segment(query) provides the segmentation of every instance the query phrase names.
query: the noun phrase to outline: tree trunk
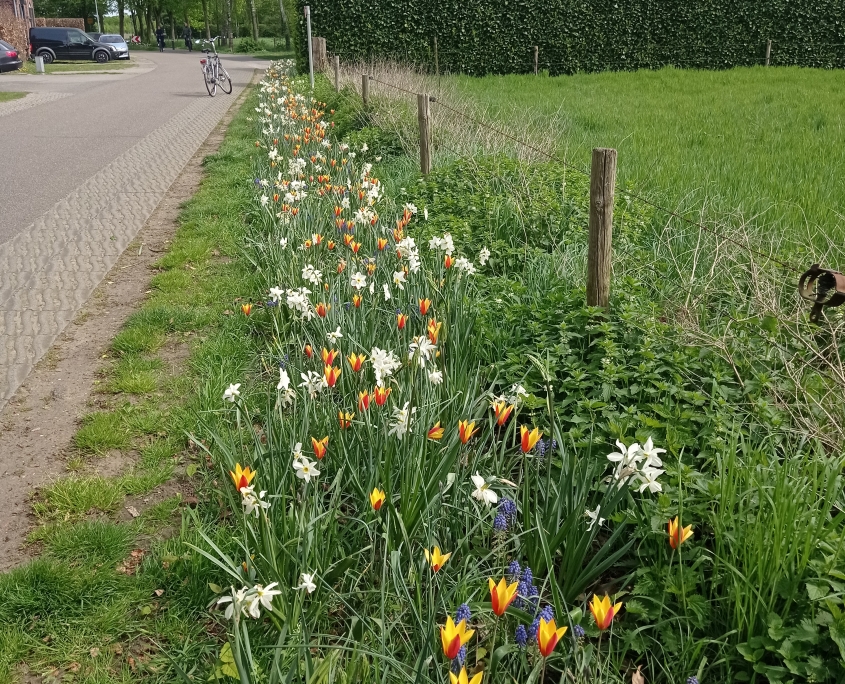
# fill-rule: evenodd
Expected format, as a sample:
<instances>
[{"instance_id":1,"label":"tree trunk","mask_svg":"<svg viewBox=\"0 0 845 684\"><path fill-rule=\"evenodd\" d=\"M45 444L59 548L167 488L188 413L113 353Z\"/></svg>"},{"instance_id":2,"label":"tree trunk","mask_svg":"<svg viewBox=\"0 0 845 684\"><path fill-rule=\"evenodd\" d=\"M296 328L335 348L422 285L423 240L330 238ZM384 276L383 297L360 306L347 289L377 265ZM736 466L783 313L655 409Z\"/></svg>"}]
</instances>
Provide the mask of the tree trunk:
<instances>
[{"instance_id":1,"label":"tree trunk","mask_svg":"<svg viewBox=\"0 0 845 684\"><path fill-rule=\"evenodd\" d=\"M205 25L206 38L209 40L211 39L210 27L208 9L208 4L207 0L202 0L202 6Z\"/></svg>"},{"instance_id":2,"label":"tree trunk","mask_svg":"<svg viewBox=\"0 0 845 684\"><path fill-rule=\"evenodd\" d=\"M171 36L172 46L175 50L175 21L174 14L173 10L170 10L170 14Z\"/></svg>"},{"instance_id":3,"label":"tree trunk","mask_svg":"<svg viewBox=\"0 0 845 684\"><path fill-rule=\"evenodd\" d=\"M226 28L226 33L228 45L230 50L233 51L232 19L231 14L231 6L232 0L225 0L226 18L225 16Z\"/></svg>"},{"instance_id":4,"label":"tree trunk","mask_svg":"<svg viewBox=\"0 0 845 684\"><path fill-rule=\"evenodd\" d=\"M151 43L153 38L153 33L152 29L153 23L153 14L152 7L148 5L146 9L146 29L147 31L146 42Z\"/></svg>"},{"instance_id":5,"label":"tree trunk","mask_svg":"<svg viewBox=\"0 0 845 684\"><path fill-rule=\"evenodd\" d=\"M257 43L258 39L258 26L255 5L255 0L249 0L249 6L251 14L252 30L252 34L253 38Z\"/></svg>"},{"instance_id":6,"label":"tree trunk","mask_svg":"<svg viewBox=\"0 0 845 684\"><path fill-rule=\"evenodd\" d=\"M284 0L279 0L282 23L283 34L285 38L285 50L290 50L290 32L286 12L284 6Z\"/></svg>"},{"instance_id":7,"label":"tree trunk","mask_svg":"<svg viewBox=\"0 0 845 684\"><path fill-rule=\"evenodd\" d=\"M125 7L124 0L117 0L117 7L119 18L119 32L122 38L125 33L125 19L124 15Z\"/></svg>"}]
</instances>

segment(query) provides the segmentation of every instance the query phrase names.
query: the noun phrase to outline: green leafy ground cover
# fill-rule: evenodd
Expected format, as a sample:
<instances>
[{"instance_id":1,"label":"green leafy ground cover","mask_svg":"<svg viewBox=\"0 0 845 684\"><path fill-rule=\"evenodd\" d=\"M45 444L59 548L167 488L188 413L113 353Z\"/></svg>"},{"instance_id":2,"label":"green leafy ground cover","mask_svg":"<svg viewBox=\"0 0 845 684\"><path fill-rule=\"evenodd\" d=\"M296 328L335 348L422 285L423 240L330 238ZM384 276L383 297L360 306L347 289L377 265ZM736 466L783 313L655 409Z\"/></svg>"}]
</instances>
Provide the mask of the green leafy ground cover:
<instances>
[{"instance_id":1,"label":"green leafy ground cover","mask_svg":"<svg viewBox=\"0 0 845 684\"><path fill-rule=\"evenodd\" d=\"M27 94L24 92L0 92L0 102L4 102L13 100L18 99L25 96Z\"/></svg>"}]
</instances>

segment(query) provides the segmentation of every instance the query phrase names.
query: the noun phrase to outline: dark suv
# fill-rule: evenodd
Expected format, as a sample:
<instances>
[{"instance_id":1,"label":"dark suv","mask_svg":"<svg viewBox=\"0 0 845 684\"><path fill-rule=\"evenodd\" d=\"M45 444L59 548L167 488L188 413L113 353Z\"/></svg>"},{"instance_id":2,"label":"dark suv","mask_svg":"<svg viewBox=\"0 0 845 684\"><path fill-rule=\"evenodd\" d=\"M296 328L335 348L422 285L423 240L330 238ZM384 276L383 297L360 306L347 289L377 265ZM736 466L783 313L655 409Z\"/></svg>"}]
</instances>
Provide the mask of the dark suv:
<instances>
[{"instance_id":1,"label":"dark suv","mask_svg":"<svg viewBox=\"0 0 845 684\"><path fill-rule=\"evenodd\" d=\"M67 27L38 27L30 29L30 53L34 56L41 56L46 65L56 60L92 60L102 64L109 61L115 56L113 47L96 41L79 29Z\"/></svg>"}]
</instances>

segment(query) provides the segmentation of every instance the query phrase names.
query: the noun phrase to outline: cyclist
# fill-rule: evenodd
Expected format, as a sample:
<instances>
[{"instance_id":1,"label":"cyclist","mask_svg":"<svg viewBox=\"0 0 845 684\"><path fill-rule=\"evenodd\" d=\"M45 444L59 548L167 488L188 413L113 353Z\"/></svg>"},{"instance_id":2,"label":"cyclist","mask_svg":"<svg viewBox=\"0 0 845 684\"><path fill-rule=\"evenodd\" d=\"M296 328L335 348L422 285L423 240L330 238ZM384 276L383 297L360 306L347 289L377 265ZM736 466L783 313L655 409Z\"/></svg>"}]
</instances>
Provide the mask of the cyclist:
<instances>
[{"instance_id":1,"label":"cyclist","mask_svg":"<svg viewBox=\"0 0 845 684\"><path fill-rule=\"evenodd\" d=\"M165 32L164 28L159 24L155 32L156 37L160 53L163 52L165 47Z\"/></svg>"},{"instance_id":2,"label":"cyclist","mask_svg":"<svg viewBox=\"0 0 845 684\"><path fill-rule=\"evenodd\" d=\"M185 42L185 45L190 52L192 52L192 30L189 24L185 22L182 36Z\"/></svg>"}]
</instances>

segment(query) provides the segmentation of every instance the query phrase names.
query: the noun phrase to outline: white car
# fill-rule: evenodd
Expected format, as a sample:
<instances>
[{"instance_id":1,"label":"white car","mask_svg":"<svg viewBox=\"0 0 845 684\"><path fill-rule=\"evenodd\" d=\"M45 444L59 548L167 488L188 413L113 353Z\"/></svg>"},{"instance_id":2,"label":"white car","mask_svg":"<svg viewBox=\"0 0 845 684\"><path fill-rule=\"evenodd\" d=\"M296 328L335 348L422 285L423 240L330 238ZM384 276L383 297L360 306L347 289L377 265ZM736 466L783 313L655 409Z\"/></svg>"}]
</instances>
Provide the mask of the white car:
<instances>
[{"instance_id":1,"label":"white car","mask_svg":"<svg viewBox=\"0 0 845 684\"><path fill-rule=\"evenodd\" d=\"M130 58L128 45L122 36L115 34L102 34L97 40L101 43L105 43L116 50L112 53L112 59L124 59L129 60Z\"/></svg>"}]
</instances>

